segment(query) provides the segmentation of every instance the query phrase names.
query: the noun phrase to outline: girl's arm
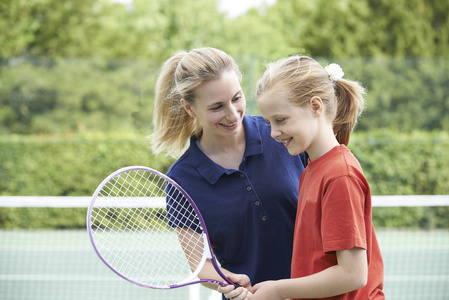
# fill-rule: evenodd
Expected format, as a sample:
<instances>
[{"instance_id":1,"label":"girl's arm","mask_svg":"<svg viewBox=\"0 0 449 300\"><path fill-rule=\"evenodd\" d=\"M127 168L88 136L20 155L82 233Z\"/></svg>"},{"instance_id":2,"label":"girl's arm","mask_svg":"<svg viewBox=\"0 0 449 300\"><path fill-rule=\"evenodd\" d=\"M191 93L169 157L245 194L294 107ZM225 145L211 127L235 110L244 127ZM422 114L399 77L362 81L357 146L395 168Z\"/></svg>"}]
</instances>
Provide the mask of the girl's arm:
<instances>
[{"instance_id":1,"label":"girl's arm","mask_svg":"<svg viewBox=\"0 0 449 300\"><path fill-rule=\"evenodd\" d=\"M322 271L308 276L297 278L263 282L255 285L252 290L253 295L250 295L248 299L253 300L259 300L268 299L266 300L297 298L324 298L347 293L365 286L367 282L368 270L366 250L361 248L353 248L351 249L338 251L336 252L338 264Z\"/></svg>"}]
</instances>

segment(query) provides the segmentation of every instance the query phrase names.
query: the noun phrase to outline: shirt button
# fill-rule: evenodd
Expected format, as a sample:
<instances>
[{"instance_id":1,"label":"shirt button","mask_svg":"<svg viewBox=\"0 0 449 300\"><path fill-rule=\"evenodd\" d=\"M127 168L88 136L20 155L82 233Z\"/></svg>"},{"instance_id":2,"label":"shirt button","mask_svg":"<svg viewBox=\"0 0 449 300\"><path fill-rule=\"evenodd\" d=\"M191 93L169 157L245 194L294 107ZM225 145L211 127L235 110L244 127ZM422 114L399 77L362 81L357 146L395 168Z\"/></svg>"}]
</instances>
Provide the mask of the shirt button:
<instances>
[{"instance_id":1,"label":"shirt button","mask_svg":"<svg viewBox=\"0 0 449 300\"><path fill-rule=\"evenodd\" d=\"M255 205L258 206L260 205L260 202L259 201L255 201Z\"/></svg>"},{"instance_id":2,"label":"shirt button","mask_svg":"<svg viewBox=\"0 0 449 300\"><path fill-rule=\"evenodd\" d=\"M247 188L248 193L249 192L253 189L249 186Z\"/></svg>"},{"instance_id":3,"label":"shirt button","mask_svg":"<svg viewBox=\"0 0 449 300\"><path fill-rule=\"evenodd\" d=\"M265 217L264 215L262 218L263 221L266 221L267 219L266 215Z\"/></svg>"},{"instance_id":4,"label":"shirt button","mask_svg":"<svg viewBox=\"0 0 449 300\"><path fill-rule=\"evenodd\" d=\"M242 179L246 177L244 176L246 175L242 174L240 176Z\"/></svg>"}]
</instances>

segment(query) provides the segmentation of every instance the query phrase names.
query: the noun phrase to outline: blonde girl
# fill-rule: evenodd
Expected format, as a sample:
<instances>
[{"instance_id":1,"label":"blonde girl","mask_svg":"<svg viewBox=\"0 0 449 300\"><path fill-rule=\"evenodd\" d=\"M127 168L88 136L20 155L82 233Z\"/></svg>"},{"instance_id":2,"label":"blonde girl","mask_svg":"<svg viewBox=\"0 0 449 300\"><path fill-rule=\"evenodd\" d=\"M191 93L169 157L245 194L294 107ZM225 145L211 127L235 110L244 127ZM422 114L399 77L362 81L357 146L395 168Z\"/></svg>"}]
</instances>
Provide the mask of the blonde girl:
<instances>
[{"instance_id":1,"label":"blonde girl","mask_svg":"<svg viewBox=\"0 0 449 300\"><path fill-rule=\"evenodd\" d=\"M223 291L227 297L235 299L267 299L271 300L284 299L385 299L383 291L383 264L371 217L371 197L370 188L358 161L347 147L351 133L364 107L364 89L358 82L342 79L344 73L338 65L332 64L324 68L315 60L307 56L296 55L279 60L269 66L258 83L256 93L257 104L265 119L271 128L271 136L282 143L292 156L306 151L309 157L309 162L300 179L298 204L292 258L291 279L267 281L248 288L254 295L237 294L240 291ZM245 278L237 275L234 278Z\"/></svg>"}]
</instances>

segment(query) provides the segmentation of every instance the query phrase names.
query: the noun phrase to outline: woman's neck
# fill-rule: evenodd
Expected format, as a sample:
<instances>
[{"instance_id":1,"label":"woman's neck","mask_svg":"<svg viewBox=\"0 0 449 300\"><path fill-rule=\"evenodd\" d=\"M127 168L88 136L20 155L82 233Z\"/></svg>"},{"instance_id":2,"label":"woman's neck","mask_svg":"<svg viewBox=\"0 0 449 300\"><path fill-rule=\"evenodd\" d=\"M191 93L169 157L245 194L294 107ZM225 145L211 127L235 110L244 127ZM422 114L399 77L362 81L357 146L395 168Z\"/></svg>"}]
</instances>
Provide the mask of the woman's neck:
<instances>
[{"instance_id":1,"label":"woman's neck","mask_svg":"<svg viewBox=\"0 0 449 300\"><path fill-rule=\"evenodd\" d=\"M226 137L220 136L211 136L204 134L198 141L198 145L202 152L206 154L210 159L219 165L225 168L230 169L238 169L243 157L246 145L245 137L245 133L243 129L235 135Z\"/></svg>"}]
</instances>

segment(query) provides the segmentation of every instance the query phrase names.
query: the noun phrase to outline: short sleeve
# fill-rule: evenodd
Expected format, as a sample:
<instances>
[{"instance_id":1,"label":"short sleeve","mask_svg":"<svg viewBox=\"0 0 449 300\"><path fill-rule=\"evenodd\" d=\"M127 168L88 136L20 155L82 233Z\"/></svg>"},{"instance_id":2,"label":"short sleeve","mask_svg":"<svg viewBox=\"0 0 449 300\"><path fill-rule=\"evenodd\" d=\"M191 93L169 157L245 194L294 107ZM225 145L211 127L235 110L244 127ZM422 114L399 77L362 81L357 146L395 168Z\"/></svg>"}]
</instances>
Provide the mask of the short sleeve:
<instances>
[{"instance_id":1,"label":"short sleeve","mask_svg":"<svg viewBox=\"0 0 449 300\"><path fill-rule=\"evenodd\" d=\"M168 224L170 227L177 228L188 228L198 233L202 233L203 231L197 214L188 200L180 191L174 188L169 183L166 188L166 204Z\"/></svg>"},{"instance_id":2,"label":"short sleeve","mask_svg":"<svg viewBox=\"0 0 449 300\"><path fill-rule=\"evenodd\" d=\"M350 176L340 176L330 182L324 191L322 206L321 232L323 239L323 248L325 252L349 249L356 247L367 249L365 221L365 194L361 185L358 179Z\"/></svg>"}]
</instances>

